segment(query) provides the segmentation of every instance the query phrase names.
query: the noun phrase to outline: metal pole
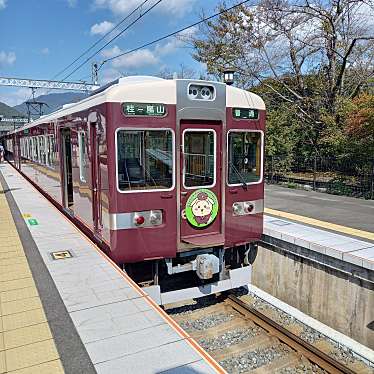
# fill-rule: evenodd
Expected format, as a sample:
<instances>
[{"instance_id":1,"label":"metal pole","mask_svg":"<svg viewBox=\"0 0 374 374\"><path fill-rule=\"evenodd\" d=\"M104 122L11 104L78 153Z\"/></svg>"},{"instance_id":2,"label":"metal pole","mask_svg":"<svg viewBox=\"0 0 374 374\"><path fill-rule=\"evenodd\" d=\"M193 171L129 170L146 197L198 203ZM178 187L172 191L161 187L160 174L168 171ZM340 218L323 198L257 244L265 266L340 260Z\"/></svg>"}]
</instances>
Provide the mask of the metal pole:
<instances>
[{"instance_id":1,"label":"metal pole","mask_svg":"<svg viewBox=\"0 0 374 374\"><path fill-rule=\"evenodd\" d=\"M316 178L317 162L317 156L315 153L314 157L314 161L313 174L313 190L316 191Z\"/></svg>"},{"instance_id":2,"label":"metal pole","mask_svg":"<svg viewBox=\"0 0 374 374\"><path fill-rule=\"evenodd\" d=\"M271 155L271 183L274 183L274 155Z\"/></svg>"},{"instance_id":3,"label":"metal pole","mask_svg":"<svg viewBox=\"0 0 374 374\"><path fill-rule=\"evenodd\" d=\"M371 198L373 201L374 197L374 158L372 161L372 166L371 181Z\"/></svg>"}]
</instances>

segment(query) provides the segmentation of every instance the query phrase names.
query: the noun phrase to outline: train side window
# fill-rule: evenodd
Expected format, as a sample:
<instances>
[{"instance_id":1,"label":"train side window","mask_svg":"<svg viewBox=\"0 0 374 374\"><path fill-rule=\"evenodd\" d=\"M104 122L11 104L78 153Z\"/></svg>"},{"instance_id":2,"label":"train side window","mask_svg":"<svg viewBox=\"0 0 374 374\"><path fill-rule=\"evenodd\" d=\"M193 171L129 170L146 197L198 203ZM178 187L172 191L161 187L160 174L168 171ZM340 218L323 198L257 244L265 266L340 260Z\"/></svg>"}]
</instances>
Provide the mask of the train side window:
<instances>
[{"instance_id":1,"label":"train side window","mask_svg":"<svg viewBox=\"0 0 374 374\"><path fill-rule=\"evenodd\" d=\"M32 139L33 151L33 161L38 162L39 159L38 158L39 153L38 146L38 139L37 137L33 137Z\"/></svg>"},{"instance_id":2,"label":"train side window","mask_svg":"<svg viewBox=\"0 0 374 374\"><path fill-rule=\"evenodd\" d=\"M54 143L55 145L55 139L54 135L50 135L49 138L49 148L50 162L50 166L52 167L55 161L54 152L54 147L55 149Z\"/></svg>"},{"instance_id":3,"label":"train side window","mask_svg":"<svg viewBox=\"0 0 374 374\"><path fill-rule=\"evenodd\" d=\"M183 157L184 161L183 174L183 181L185 189L186 188L211 187L215 185L215 131L211 130L195 131L197 130L185 130L183 137Z\"/></svg>"},{"instance_id":4,"label":"train side window","mask_svg":"<svg viewBox=\"0 0 374 374\"><path fill-rule=\"evenodd\" d=\"M248 131L241 131L229 131L228 136L228 181L229 185L235 185L256 183L260 183L262 180L263 157L262 152L263 134L262 132Z\"/></svg>"},{"instance_id":5,"label":"train side window","mask_svg":"<svg viewBox=\"0 0 374 374\"><path fill-rule=\"evenodd\" d=\"M159 190L173 189L174 179L174 145L173 134L171 130L119 130L117 133L117 175L118 187L120 191Z\"/></svg>"},{"instance_id":6,"label":"train side window","mask_svg":"<svg viewBox=\"0 0 374 374\"><path fill-rule=\"evenodd\" d=\"M87 180L86 181L87 169L87 143L86 135L83 131L78 133L78 139L79 159L79 163L80 181L84 182L84 184Z\"/></svg>"}]
</instances>

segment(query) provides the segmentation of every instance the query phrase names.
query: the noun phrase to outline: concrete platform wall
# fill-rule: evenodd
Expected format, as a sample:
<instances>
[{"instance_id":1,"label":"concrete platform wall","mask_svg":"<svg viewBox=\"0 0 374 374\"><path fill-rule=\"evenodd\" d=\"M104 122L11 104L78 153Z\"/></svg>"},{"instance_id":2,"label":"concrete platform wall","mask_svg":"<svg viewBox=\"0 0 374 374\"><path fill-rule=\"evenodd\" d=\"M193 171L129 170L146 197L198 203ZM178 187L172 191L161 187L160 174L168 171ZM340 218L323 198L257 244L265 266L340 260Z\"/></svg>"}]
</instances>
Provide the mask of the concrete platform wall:
<instances>
[{"instance_id":1,"label":"concrete platform wall","mask_svg":"<svg viewBox=\"0 0 374 374\"><path fill-rule=\"evenodd\" d=\"M374 283L362 280L350 275L276 248L267 248L260 246L253 266L252 283L263 290L316 319L354 339L372 349L374 348Z\"/></svg>"}]
</instances>

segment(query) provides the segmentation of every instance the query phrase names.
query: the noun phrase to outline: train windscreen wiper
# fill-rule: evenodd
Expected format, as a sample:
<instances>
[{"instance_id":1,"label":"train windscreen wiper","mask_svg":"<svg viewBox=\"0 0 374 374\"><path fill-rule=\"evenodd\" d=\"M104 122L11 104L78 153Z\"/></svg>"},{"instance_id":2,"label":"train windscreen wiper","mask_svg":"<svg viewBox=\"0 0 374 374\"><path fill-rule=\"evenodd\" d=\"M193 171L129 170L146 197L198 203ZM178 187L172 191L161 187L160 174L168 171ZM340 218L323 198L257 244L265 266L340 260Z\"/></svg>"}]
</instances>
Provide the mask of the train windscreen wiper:
<instances>
[{"instance_id":1,"label":"train windscreen wiper","mask_svg":"<svg viewBox=\"0 0 374 374\"><path fill-rule=\"evenodd\" d=\"M244 190L247 190L248 188L247 183L246 185L245 179L244 177L234 165L232 162L229 162L229 166L230 164L231 166L239 178L242 183L242 186Z\"/></svg>"}]
</instances>

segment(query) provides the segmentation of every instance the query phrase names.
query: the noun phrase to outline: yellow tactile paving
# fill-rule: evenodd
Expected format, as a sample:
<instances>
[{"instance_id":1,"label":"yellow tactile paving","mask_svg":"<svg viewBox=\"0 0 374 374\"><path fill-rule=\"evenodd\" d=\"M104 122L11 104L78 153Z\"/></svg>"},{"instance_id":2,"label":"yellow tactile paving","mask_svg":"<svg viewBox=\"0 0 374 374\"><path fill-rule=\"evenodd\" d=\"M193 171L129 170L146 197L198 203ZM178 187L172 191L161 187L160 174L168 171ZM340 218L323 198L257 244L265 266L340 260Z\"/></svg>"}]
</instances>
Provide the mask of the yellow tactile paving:
<instances>
[{"instance_id":1,"label":"yellow tactile paving","mask_svg":"<svg viewBox=\"0 0 374 374\"><path fill-rule=\"evenodd\" d=\"M19 347L13 349L5 350L6 364L8 372L25 368L32 366L38 365L43 363L55 360L59 358L59 356L55 346L54 341L52 339L44 341L35 343Z\"/></svg>"},{"instance_id":2,"label":"yellow tactile paving","mask_svg":"<svg viewBox=\"0 0 374 374\"><path fill-rule=\"evenodd\" d=\"M36 309L25 312L8 315L2 316L3 322L3 330L6 331L16 329L46 322L47 322L47 319L43 310L44 309Z\"/></svg>"},{"instance_id":3,"label":"yellow tactile paving","mask_svg":"<svg viewBox=\"0 0 374 374\"><path fill-rule=\"evenodd\" d=\"M14 290L35 286L35 284L32 278L28 277L29 278L25 278L8 281L4 282L0 282L0 292L2 292ZM0 261L1 263L1 258Z\"/></svg>"},{"instance_id":4,"label":"yellow tactile paving","mask_svg":"<svg viewBox=\"0 0 374 374\"><path fill-rule=\"evenodd\" d=\"M0 351L0 374L6 373L7 371L5 359L5 353L4 351Z\"/></svg>"},{"instance_id":5,"label":"yellow tactile paving","mask_svg":"<svg viewBox=\"0 0 374 374\"><path fill-rule=\"evenodd\" d=\"M41 309L42 305L39 297L34 297L32 298L26 298L24 299L7 302L1 302L1 306L2 314L3 316L11 314L15 314L31 310L37 309Z\"/></svg>"},{"instance_id":6,"label":"yellow tactile paving","mask_svg":"<svg viewBox=\"0 0 374 374\"><path fill-rule=\"evenodd\" d=\"M30 297L36 297L39 295L35 286L30 286L32 287L29 287L18 289L2 292L0 292L0 302L5 303L3 302L8 302L22 299Z\"/></svg>"},{"instance_id":7,"label":"yellow tactile paving","mask_svg":"<svg viewBox=\"0 0 374 374\"><path fill-rule=\"evenodd\" d=\"M25 256L17 256L19 257L14 257L2 259L0 258L1 267L2 266L6 267L5 266L17 264L27 264L27 261Z\"/></svg>"},{"instance_id":8,"label":"yellow tactile paving","mask_svg":"<svg viewBox=\"0 0 374 374\"><path fill-rule=\"evenodd\" d=\"M3 333L3 337L5 349L10 349L46 340L53 339L49 327L48 322L39 324L14 330L7 331Z\"/></svg>"},{"instance_id":9,"label":"yellow tactile paving","mask_svg":"<svg viewBox=\"0 0 374 374\"><path fill-rule=\"evenodd\" d=\"M3 265L1 261L0 263L0 273L2 274L9 273L28 274L26 275L30 274L30 271L27 262L26 263L10 264L5 264Z\"/></svg>"},{"instance_id":10,"label":"yellow tactile paving","mask_svg":"<svg viewBox=\"0 0 374 374\"><path fill-rule=\"evenodd\" d=\"M8 373L11 374L64 374L64 371L61 364L60 360L55 360L49 362L34 366L10 372Z\"/></svg>"},{"instance_id":11,"label":"yellow tactile paving","mask_svg":"<svg viewBox=\"0 0 374 374\"><path fill-rule=\"evenodd\" d=\"M276 210L265 208L265 213L271 215L293 220L308 224L314 226L328 229L334 231L371 240L374 240L374 233L348 227L331 223L330 222L322 221L315 219L294 214Z\"/></svg>"},{"instance_id":12,"label":"yellow tactile paving","mask_svg":"<svg viewBox=\"0 0 374 374\"><path fill-rule=\"evenodd\" d=\"M49 373L63 374L64 372L36 287L15 225L1 185L0 186L0 374L45 374Z\"/></svg>"}]
</instances>

